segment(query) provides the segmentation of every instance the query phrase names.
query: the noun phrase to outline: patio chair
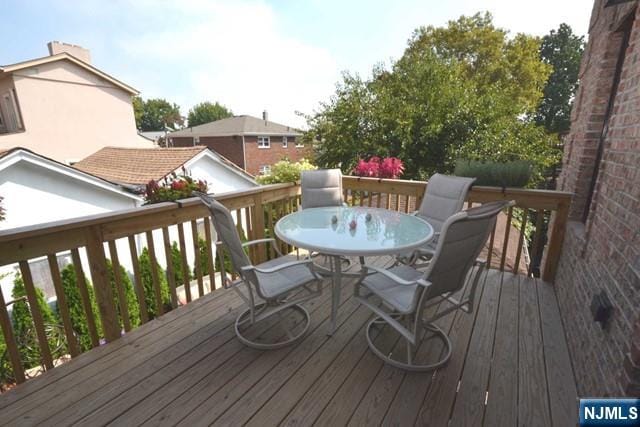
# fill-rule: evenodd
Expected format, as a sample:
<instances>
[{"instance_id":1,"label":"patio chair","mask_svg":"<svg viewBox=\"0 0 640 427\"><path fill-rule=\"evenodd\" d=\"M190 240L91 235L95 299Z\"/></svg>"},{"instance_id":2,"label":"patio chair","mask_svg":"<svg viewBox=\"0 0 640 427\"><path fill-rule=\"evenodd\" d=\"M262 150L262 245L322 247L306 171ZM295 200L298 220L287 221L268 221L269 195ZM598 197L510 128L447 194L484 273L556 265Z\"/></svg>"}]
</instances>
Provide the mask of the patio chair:
<instances>
[{"instance_id":1,"label":"patio chair","mask_svg":"<svg viewBox=\"0 0 640 427\"><path fill-rule=\"evenodd\" d=\"M266 238L242 243L230 213L223 205L206 195L197 194L210 211L214 226L223 245L227 248L233 268L241 277L231 285L249 307L237 316L235 324L235 331L238 338L243 344L256 349L277 349L293 343L305 336L310 324L310 314L300 304L321 294L321 277L315 271L311 260L298 260L293 256L282 256L274 239ZM297 333L287 330L285 340L272 343L263 343L248 338L241 329L242 326L258 324L276 315L282 318L290 316L294 311L302 316L302 330ZM244 250L248 246L270 243L279 257L257 265L252 265ZM246 294L239 290L241 284L246 284Z\"/></svg>"},{"instance_id":2,"label":"patio chair","mask_svg":"<svg viewBox=\"0 0 640 427\"><path fill-rule=\"evenodd\" d=\"M423 259L427 260L433 256L441 230L444 224L449 217L461 211L468 192L476 178L469 178L445 175L436 173L430 178L420 206L413 214L427 221L434 228L434 238L424 246L416 250L411 254L404 254L397 258L402 263L411 265L416 263L419 259Z\"/></svg>"},{"instance_id":3,"label":"patio chair","mask_svg":"<svg viewBox=\"0 0 640 427\"><path fill-rule=\"evenodd\" d=\"M301 209L315 208L320 207L347 206L343 200L342 177L341 169L319 169L317 170L302 171L301 176L301 198L302 200ZM340 257L342 263L344 263L346 269L351 268L351 261L345 257ZM320 267L321 274L327 274L328 272L324 267ZM311 253L310 256L315 257L322 254Z\"/></svg>"},{"instance_id":4,"label":"patio chair","mask_svg":"<svg viewBox=\"0 0 640 427\"><path fill-rule=\"evenodd\" d=\"M363 276L355 285L355 298L374 312L377 316L367 325L366 336L370 349L385 362L402 369L413 371L429 371L447 363L452 353L452 344L446 332L433 322L458 308L470 314L473 309L475 292L486 263L477 259L494 225L499 212L514 202L490 202L455 214L445 221L432 259L424 271L402 264L386 269L367 265L363 266ZM397 360L393 354L386 354L377 347L372 337L373 327L379 324L385 324L401 335L400 339L406 341L405 361ZM444 342L444 355L438 361L426 363L415 363L415 355L427 334ZM425 319L425 312L440 303L445 304L438 307L436 313ZM468 283L469 288L459 300L452 297ZM375 302L380 300L384 303L380 306ZM469 273L475 264L476 269Z\"/></svg>"},{"instance_id":5,"label":"patio chair","mask_svg":"<svg viewBox=\"0 0 640 427\"><path fill-rule=\"evenodd\" d=\"M342 179L342 175L340 169L321 169L317 170L303 171L301 175L301 186L302 202L301 209L305 209L317 207L341 206L345 205L343 200Z\"/></svg>"}]
</instances>

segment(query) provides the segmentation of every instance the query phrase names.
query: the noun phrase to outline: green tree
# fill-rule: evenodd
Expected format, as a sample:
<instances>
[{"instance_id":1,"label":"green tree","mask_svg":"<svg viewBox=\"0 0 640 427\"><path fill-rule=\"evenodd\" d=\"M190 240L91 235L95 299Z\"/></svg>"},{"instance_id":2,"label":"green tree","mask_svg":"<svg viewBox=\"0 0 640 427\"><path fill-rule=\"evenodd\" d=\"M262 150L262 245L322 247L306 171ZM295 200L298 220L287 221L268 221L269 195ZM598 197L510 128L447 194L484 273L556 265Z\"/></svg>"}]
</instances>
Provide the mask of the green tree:
<instances>
[{"instance_id":1,"label":"green tree","mask_svg":"<svg viewBox=\"0 0 640 427\"><path fill-rule=\"evenodd\" d=\"M209 102L203 102L192 107L188 114L188 125L192 127L230 117L233 115L232 111L223 105L217 102L213 103Z\"/></svg>"},{"instance_id":2,"label":"green tree","mask_svg":"<svg viewBox=\"0 0 640 427\"><path fill-rule=\"evenodd\" d=\"M91 339L87 319L77 281L74 264L69 264L62 269L61 274L63 291L66 297L72 326L75 332L80 347L82 351L88 351L91 347ZM97 304L95 299L94 290L86 275L84 279L87 286L87 292L90 300L92 316L95 320L98 333L100 336L101 324Z\"/></svg>"},{"instance_id":3,"label":"green tree","mask_svg":"<svg viewBox=\"0 0 640 427\"><path fill-rule=\"evenodd\" d=\"M553 30L542 38L540 49L540 56L543 62L552 66L553 70L545 86L543 97L535 116L536 123L544 126L547 131L554 133L568 131L570 126L570 117L573 101L578 84L578 77L581 59L585 44L583 37L575 35L567 24L562 23L557 30Z\"/></svg>"},{"instance_id":4,"label":"green tree","mask_svg":"<svg viewBox=\"0 0 640 427\"><path fill-rule=\"evenodd\" d=\"M15 276L12 294L12 298L16 301L13 306L12 317L13 330L17 341L21 358L25 368L32 368L41 365L41 355L30 306L26 299L26 291L23 279L19 274ZM59 320L53 311L45 301L43 292L37 287L35 288L37 304L43 319L45 330L47 334L49 348L54 358L57 358L66 353L66 348L58 347L55 337L51 334L52 328L60 324Z\"/></svg>"},{"instance_id":5,"label":"green tree","mask_svg":"<svg viewBox=\"0 0 640 427\"><path fill-rule=\"evenodd\" d=\"M171 255L175 282L177 287L184 283L183 282L182 257L180 249L177 242L173 242L171 249ZM187 271L190 275L190 269L187 263ZM189 275L188 279L191 280L194 276Z\"/></svg>"},{"instance_id":6,"label":"green tree","mask_svg":"<svg viewBox=\"0 0 640 427\"><path fill-rule=\"evenodd\" d=\"M161 98L143 100L136 96L133 100L134 113L137 128L142 131L164 131L166 126L172 129L176 129L184 123L178 105Z\"/></svg>"},{"instance_id":7,"label":"green tree","mask_svg":"<svg viewBox=\"0 0 640 427\"><path fill-rule=\"evenodd\" d=\"M304 135L305 142L314 144L317 164L322 167L341 167L344 173L350 173L359 158L395 156L405 163L405 177L411 179L425 179L435 172L451 173L458 158L495 161L528 160L534 165L533 182L558 158L548 135L529 119L539 101L550 67L540 60L538 54L539 43L536 38L520 35L510 39L505 31L493 26L490 14L459 18L444 28L420 28L414 34L403 56L389 67L379 66L374 68L372 78L368 80L346 73L329 101L321 105L318 111L307 117L309 130Z\"/></svg>"},{"instance_id":8,"label":"green tree","mask_svg":"<svg viewBox=\"0 0 640 427\"><path fill-rule=\"evenodd\" d=\"M136 295L131 280L124 267L120 266L120 271L121 281L124 292L129 319L132 329L140 325L140 318L139 307ZM114 303L118 314L118 318L122 319L122 312L118 297L118 293L115 280L115 276L113 266L110 260L106 260L107 264L108 273L114 298ZM121 320L120 324L123 329L124 325Z\"/></svg>"},{"instance_id":9,"label":"green tree","mask_svg":"<svg viewBox=\"0 0 640 427\"><path fill-rule=\"evenodd\" d=\"M160 314L156 303L155 294L151 269L151 260L148 249L144 248L139 258L140 271L141 281L143 285L145 296L145 301L147 306L147 310L150 319L157 317ZM170 309L170 294L165 272L156 261L156 265L160 287L161 300L165 309Z\"/></svg>"}]
</instances>

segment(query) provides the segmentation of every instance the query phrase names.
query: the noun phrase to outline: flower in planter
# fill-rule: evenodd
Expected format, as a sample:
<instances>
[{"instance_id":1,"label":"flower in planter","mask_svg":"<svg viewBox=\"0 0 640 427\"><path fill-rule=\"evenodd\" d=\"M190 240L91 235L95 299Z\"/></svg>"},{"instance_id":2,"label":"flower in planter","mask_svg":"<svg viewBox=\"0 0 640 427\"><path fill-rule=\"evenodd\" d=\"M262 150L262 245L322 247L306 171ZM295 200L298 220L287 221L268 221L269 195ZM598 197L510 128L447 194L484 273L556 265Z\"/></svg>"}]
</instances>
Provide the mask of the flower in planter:
<instances>
[{"instance_id":1,"label":"flower in planter","mask_svg":"<svg viewBox=\"0 0 640 427\"><path fill-rule=\"evenodd\" d=\"M383 178L397 179L404 173L404 166L402 161L395 157L387 157L382 159L376 156L372 156L369 160L360 159L353 171L353 175L364 177Z\"/></svg>"},{"instance_id":2,"label":"flower in planter","mask_svg":"<svg viewBox=\"0 0 640 427\"><path fill-rule=\"evenodd\" d=\"M185 198L191 197L194 191L205 193L208 191L208 184L202 180L195 181L190 177L186 175L173 175L170 179L159 182L152 180L146 185L144 196L147 204L170 201L174 201Z\"/></svg>"}]
</instances>

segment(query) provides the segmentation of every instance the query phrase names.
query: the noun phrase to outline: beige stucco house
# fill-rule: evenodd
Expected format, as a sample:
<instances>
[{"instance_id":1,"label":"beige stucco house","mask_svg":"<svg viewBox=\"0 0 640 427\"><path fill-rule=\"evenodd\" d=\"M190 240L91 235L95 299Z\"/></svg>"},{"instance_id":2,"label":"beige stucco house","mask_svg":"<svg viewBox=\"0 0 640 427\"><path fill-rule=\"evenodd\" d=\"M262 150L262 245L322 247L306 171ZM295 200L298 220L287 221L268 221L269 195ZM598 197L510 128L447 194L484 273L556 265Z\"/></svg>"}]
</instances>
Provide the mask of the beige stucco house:
<instances>
[{"instance_id":1,"label":"beige stucco house","mask_svg":"<svg viewBox=\"0 0 640 427\"><path fill-rule=\"evenodd\" d=\"M135 89L94 67L90 63L89 52L77 46L54 42L49 45L49 56L0 67L0 150L21 146L60 162L71 164L107 146L146 148L152 147L153 143L137 134L132 104L132 96L138 93Z\"/></svg>"}]
</instances>

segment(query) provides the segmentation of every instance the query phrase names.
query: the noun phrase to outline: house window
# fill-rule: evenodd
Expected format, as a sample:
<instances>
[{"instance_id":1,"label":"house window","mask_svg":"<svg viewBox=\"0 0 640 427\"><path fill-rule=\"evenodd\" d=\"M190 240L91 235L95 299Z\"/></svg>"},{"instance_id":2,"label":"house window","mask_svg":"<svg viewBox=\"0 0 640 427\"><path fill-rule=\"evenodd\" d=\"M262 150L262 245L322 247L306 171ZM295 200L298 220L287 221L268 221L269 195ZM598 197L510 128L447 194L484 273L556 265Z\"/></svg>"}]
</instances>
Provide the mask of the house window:
<instances>
[{"instance_id":1,"label":"house window","mask_svg":"<svg viewBox=\"0 0 640 427\"><path fill-rule=\"evenodd\" d=\"M199 136L195 136L194 138L193 136L193 145L195 146L199 144L200 142Z\"/></svg>"},{"instance_id":2,"label":"house window","mask_svg":"<svg viewBox=\"0 0 640 427\"><path fill-rule=\"evenodd\" d=\"M268 175L271 173L271 169L270 165L260 165L259 169L259 173L262 175Z\"/></svg>"},{"instance_id":3,"label":"house window","mask_svg":"<svg viewBox=\"0 0 640 427\"><path fill-rule=\"evenodd\" d=\"M259 136L258 139L258 148L270 148L270 137L266 136Z\"/></svg>"},{"instance_id":4,"label":"house window","mask_svg":"<svg viewBox=\"0 0 640 427\"><path fill-rule=\"evenodd\" d=\"M287 148L288 146L288 138L287 136L283 136L282 139L282 146L283 148Z\"/></svg>"}]
</instances>

